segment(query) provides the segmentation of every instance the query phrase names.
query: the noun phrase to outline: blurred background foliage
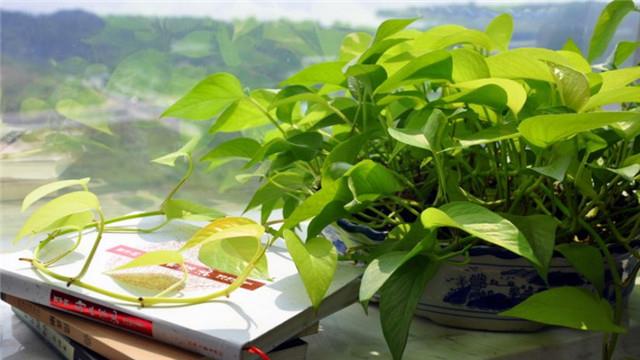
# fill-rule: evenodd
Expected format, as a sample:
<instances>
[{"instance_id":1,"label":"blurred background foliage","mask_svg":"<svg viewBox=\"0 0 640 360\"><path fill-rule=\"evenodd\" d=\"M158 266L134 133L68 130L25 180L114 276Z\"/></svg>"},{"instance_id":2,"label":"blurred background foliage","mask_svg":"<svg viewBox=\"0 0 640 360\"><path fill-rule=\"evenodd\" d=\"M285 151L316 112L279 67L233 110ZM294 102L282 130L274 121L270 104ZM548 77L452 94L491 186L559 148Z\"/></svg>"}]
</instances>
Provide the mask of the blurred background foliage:
<instances>
[{"instance_id":1,"label":"blurred background foliage","mask_svg":"<svg viewBox=\"0 0 640 360\"><path fill-rule=\"evenodd\" d=\"M7 161L17 159L28 165L34 155L62 154L71 161L61 166L60 158L51 157L49 163L58 163L54 177L65 178L91 177L100 184L97 192L113 197L112 208L105 211L121 213L123 209L140 210L158 203L168 188L180 177L180 173L149 163L151 159L176 149L190 136L206 131L205 124L157 119L164 109L209 73L232 72L248 87L272 87L306 65L335 58L345 35L354 31L372 31L377 24L368 26L287 19L265 21L250 17L229 21L222 21L204 17L167 17L103 15L77 10L35 15L30 13L2 10L1 15L2 141L3 222L14 223L11 212L22 194L18 184L23 174ZM376 12L377 20L402 17L421 17L414 27L423 29L446 22L482 29L500 12L512 13L516 25L512 45L518 47L538 46L560 49L569 37L584 50L598 14L605 3L587 2L509 5L507 1L489 4L432 5L428 2L391 6ZM186 189L188 197L233 209L233 204L245 201L255 184L227 175L236 164L228 163L208 173L202 167ZM630 19L620 27L617 38L638 38L638 20ZM217 134L210 146L234 135ZM341 4L335 3L337 12Z\"/></svg>"}]
</instances>

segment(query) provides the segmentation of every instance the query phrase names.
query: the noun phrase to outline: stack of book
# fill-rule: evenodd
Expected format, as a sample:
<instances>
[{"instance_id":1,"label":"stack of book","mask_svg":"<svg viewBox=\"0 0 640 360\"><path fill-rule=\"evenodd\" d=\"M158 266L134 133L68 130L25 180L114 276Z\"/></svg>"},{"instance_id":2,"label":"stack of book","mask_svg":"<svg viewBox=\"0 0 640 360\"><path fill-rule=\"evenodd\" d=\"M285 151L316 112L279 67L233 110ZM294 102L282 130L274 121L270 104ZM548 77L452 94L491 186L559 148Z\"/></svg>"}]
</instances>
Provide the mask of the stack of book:
<instances>
[{"instance_id":1,"label":"stack of book","mask_svg":"<svg viewBox=\"0 0 640 360\"><path fill-rule=\"evenodd\" d=\"M307 347L301 337L317 333L320 319L351 304L357 299L359 268L340 264L326 298L318 310L312 308L294 264L285 250L276 244L267 252L270 280L249 279L229 297L190 305L159 305L144 307L122 301L73 285L68 287L62 282L36 272L23 258L33 258L33 253L26 251L1 254L0 289L2 300L12 306L16 315L31 327L67 359L292 359L305 359ZM148 296L167 279L179 279L183 270L171 264L126 270L117 276L109 271L145 252L161 249L176 249L190 232L189 224L176 221L154 234L105 234L90 268L83 281L109 291L136 296ZM172 296L179 297L199 296L223 288L235 279L234 275L209 268L198 262L197 257L187 253L186 268L190 275L184 285ZM91 241L83 241L72 256L74 261L61 260L50 268L57 273L72 276L78 272L91 246ZM61 238L58 250L54 244L41 257L52 257L69 245ZM92 237L90 232L83 236L87 240Z\"/></svg>"}]
</instances>

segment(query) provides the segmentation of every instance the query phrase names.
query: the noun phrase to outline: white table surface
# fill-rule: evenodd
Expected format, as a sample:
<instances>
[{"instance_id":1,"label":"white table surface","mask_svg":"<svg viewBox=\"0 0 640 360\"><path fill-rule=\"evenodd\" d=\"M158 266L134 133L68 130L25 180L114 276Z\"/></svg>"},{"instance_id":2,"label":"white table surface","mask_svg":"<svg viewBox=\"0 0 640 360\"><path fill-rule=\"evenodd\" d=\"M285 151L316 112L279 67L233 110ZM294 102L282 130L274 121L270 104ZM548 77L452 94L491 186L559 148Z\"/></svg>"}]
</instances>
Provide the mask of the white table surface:
<instances>
[{"instance_id":1,"label":"white table surface","mask_svg":"<svg viewBox=\"0 0 640 360\"><path fill-rule=\"evenodd\" d=\"M405 355L406 360L439 359L471 360L476 359L513 359L522 360L545 359L592 359L596 360L600 358L601 334L553 328L534 333L515 334L460 330L436 325L427 320L416 318L413 323ZM353 305L321 321L320 333L304 338L309 343L308 360L341 359L390 359L380 328L377 309L372 306L367 317L359 305ZM14 360L23 359L36 360L56 358L51 349L33 332L14 315L7 304L0 302L1 346L1 359ZM640 287L633 293L628 310L629 316L629 332L621 338L615 359L640 359Z\"/></svg>"}]
</instances>

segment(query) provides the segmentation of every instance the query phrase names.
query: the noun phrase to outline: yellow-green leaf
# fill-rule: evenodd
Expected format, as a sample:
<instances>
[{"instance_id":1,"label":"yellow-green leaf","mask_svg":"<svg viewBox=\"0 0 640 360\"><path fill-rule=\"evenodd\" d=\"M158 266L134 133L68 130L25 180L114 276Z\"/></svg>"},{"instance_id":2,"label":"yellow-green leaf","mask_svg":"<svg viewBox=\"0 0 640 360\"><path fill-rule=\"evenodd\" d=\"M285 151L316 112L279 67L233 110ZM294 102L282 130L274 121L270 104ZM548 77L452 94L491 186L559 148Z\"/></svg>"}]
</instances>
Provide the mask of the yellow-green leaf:
<instances>
[{"instance_id":1,"label":"yellow-green leaf","mask_svg":"<svg viewBox=\"0 0 640 360\"><path fill-rule=\"evenodd\" d=\"M593 112L589 113L540 115L528 118L521 122L518 129L522 136L535 145L541 147L546 147L554 143L568 138L582 132L591 130L618 123L637 123L640 119L640 113L628 112Z\"/></svg>"},{"instance_id":2,"label":"yellow-green leaf","mask_svg":"<svg viewBox=\"0 0 640 360\"><path fill-rule=\"evenodd\" d=\"M180 252L172 250L158 250L145 253L139 256L127 263L117 267L109 271L116 271L139 267L153 266L157 265L170 264L183 264L184 260L182 255Z\"/></svg>"},{"instance_id":3,"label":"yellow-green leaf","mask_svg":"<svg viewBox=\"0 0 640 360\"><path fill-rule=\"evenodd\" d=\"M495 85L503 89L507 96L506 106L516 114L522 109L527 98L527 94L523 86L519 83L513 80L497 78L490 78L486 79L480 79L454 84L451 86L457 88L470 90L479 88L488 85Z\"/></svg>"},{"instance_id":4,"label":"yellow-green leaf","mask_svg":"<svg viewBox=\"0 0 640 360\"><path fill-rule=\"evenodd\" d=\"M251 261L263 251L263 247L260 242L260 239L255 237L239 237L223 239L207 243L202 246L199 251L199 260L204 264L210 267L230 274L239 275L244 272ZM254 268L250 273L250 277L265 279L269 278L267 260L266 256L262 255L257 262Z\"/></svg>"},{"instance_id":5,"label":"yellow-green leaf","mask_svg":"<svg viewBox=\"0 0 640 360\"><path fill-rule=\"evenodd\" d=\"M299 237L293 232L286 229L283 233L287 248L297 268L313 307L317 309L322 301L333 279L337 265L337 253L333 244L328 240L322 237L315 237L308 239L306 243L302 243Z\"/></svg>"},{"instance_id":6,"label":"yellow-green leaf","mask_svg":"<svg viewBox=\"0 0 640 360\"><path fill-rule=\"evenodd\" d=\"M609 44L615 33L618 26L627 14L635 9L635 3L631 0L616 0L610 2L603 10L600 15L595 26L590 42L588 56L589 61L593 61L605 52Z\"/></svg>"},{"instance_id":7,"label":"yellow-green leaf","mask_svg":"<svg viewBox=\"0 0 640 360\"><path fill-rule=\"evenodd\" d=\"M490 37L500 50L504 51L508 50L512 35L513 31L513 19L511 15L506 13L502 13L504 14L499 15L492 20L487 27L485 31L489 37Z\"/></svg>"},{"instance_id":8,"label":"yellow-green leaf","mask_svg":"<svg viewBox=\"0 0 640 360\"><path fill-rule=\"evenodd\" d=\"M39 187L35 189L26 196L25 197L22 204L21 211L24 211L37 201L50 194L61 189L77 185L82 187L87 191L87 185L91 178L81 178L83 179L64 180L46 184Z\"/></svg>"},{"instance_id":9,"label":"yellow-green leaf","mask_svg":"<svg viewBox=\"0 0 640 360\"><path fill-rule=\"evenodd\" d=\"M550 63L549 65L557 84L557 87L564 105L576 111L580 110L589 99L590 95L590 89L589 82L585 75L568 67L561 65Z\"/></svg>"},{"instance_id":10,"label":"yellow-green leaf","mask_svg":"<svg viewBox=\"0 0 640 360\"><path fill-rule=\"evenodd\" d=\"M216 239L239 237L246 236L261 237L264 232L264 228L248 218L240 217L224 217L213 221L195 233L183 246L181 250L191 248Z\"/></svg>"},{"instance_id":11,"label":"yellow-green leaf","mask_svg":"<svg viewBox=\"0 0 640 360\"><path fill-rule=\"evenodd\" d=\"M591 97L587 103L579 110L583 112L591 110L605 105L614 104L619 104L625 102L640 102L640 87L624 87L621 88L600 92Z\"/></svg>"},{"instance_id":12,"label":"yellow-green leaf","mask_svg":"<svg viewBox=\"0 0 640 360\"><path fill-rule=\"evenodd\" d=\"M25 236L39 233L47 229L52 223L70 215L91 210L99 209L100 205L97 197L93 193L85 191L80 191L65 194L48 202L34 212L27 220L17 235L15 241L19 240Z\"/></svg>"},{"instance_id":13,"label":"yellow-green leaf","mask_svg":"<svg viewBox=\"0 0 640 360\"><path fill-rule=\"evenodd\" d=\"M527 259L536 265L541 265L533 250L522 232L512 223L508 220L482 206L469 202L455 201L444 205L439 208L429 208L423 211L420 218L423 225L429 229L435 229L441 227L453 227L464 231L476 237L513 252Z\"/></svg>"},{"instance_id":14,"label":"yellow-green leaf","mask_svg":"<svg viewBox=\"0 0 640 360\"><path fill-rule=\"evenodd\" d=\"M210 76L200 82L184 96L166 110L161 116L164 117L174 117L192 120L207 120L216 115L233 102L244 96L241 83L235 76L227 73L217 73Z\"/></svg>"},{"instance_id":15,"label":"yellow-green leaf","mask_svg":"<svg viewBox=\"0 0 640 360\"><path fill-rule=\"evenodd\" d=\"M602 82L602 86L600 87L599 92L603 92L619 88L624 87L628 84L640 78L640 66L631 67L617 70L606 71L601 73L600 74Z\"/></svg>"},{"instance_id":16,"label":"yellow-green leaf","mask_svg":"<svg viewBox=\"0 0 640 360\"><path fill-rule=\"evenodd\" d=\"M582 330L599 331L610 333L622 333L626 330L613 322L613 313L611 307L607 301L594 295L587 290L575 287L558 287L534 294L518 305L511 309L501 313L499 315L521 318L546 324L561 326Z\"/></svg>"}]
</instances>

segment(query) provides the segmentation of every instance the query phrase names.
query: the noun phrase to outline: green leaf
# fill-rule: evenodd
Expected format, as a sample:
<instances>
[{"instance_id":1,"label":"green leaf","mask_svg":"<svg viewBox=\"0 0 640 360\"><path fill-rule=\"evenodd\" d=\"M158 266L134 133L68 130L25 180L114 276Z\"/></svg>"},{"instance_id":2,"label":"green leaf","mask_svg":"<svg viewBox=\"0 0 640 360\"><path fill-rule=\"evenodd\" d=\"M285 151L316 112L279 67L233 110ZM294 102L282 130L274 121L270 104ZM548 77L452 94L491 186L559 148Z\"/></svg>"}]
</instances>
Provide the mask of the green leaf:
<instances>
[{"instance_id":1,"label":"green leaf","mask_svg":"<svg viewBox=\"0 0 640 360\"><path fill-rule=\"evenodd\" d=\"M361 161L350 169L346 174L349 180L349 186L353 193L356 200L363 198L369 198L373 196L392 194L402 190L403 186L399 181L394 173L382 165L371 160L367 159Z\"/></svg>"},{"instance_id":2,"label":"green leaf","mask_svg":"<svg viewBox=\"0 0 640 360\"><path fill-rule=\"evenodd\" d=\"M518 129L521 134L526 140L535 145L541 147L547 147L554 143L571 137L581 132L588 131L621 122L636 122L640 121L640 113L624 112L594 112L592 113L568 114L561 114L541 115L528 118L521 122Z\"/></svg>"},{"instance_id":3,"label":"green leaf","mask_svg":"<svg viewBox=\"0 0 640 360\"><path fill-rule=\"evenodd\" d=\"M485 58L486 62L492 77L498 78L515 79L523 79L538 80L548 82L555 82L547 66L536 58L524 53L515 50L511 50Z\"/></svg>"},{"instance_id":4,"label":"green leaf","mask_svg":"<svg viewBox=\"0 0 640 360\"><path fill-rule=\"evenodd\" d=\"M219 218L225 215L219 211L193 202L181 199L170 199L162 204L162 209L167 219L182 219L198 221L201 220L211 220L215 218Z\"/></svg>"},{"instance_id":5,"label":"green leaf","mask_svg":"<svg viewBox=\"0 0 640 360\"><path fill-rule=\"evenodd\" d=\"M457 138L461 147L464 148L491 143L504 140L516 138L520 136L514 124L502 124L478 131L465 136L461 136Z\"/></svg>"},{"instance_id":6,"label":"green leaf","mask_svg":"<svg viewBox=\"0 0 640 360\"><path fill-rule=\"evenodd\" d=\"M358 63L363 64L374 64L384 55L386 51L395 46L406 41L408 39L398 38L390 38L378 42L374 42L365 52L361 54L358 60Z\"/></svg>"},{"instance_id":7,"label":"green leaf","mask_svg":"<svg viewBox=\"0 0 640 360\"><path fill-rule=\"evenodd\" d=\"M421 240L409 251L393 251L385 253L371 261L365 270L361 283L359 294L359 301L366 306L369 301L375 294L386 282L398 268L414 257L424 251L432 248L436 241L431 233L419 232ZM411 235L407 234L400 241L408 239ZM418 233L413 227L414 235Z\"/></svg>"},{"instance_id":8,"label":"green leaf","mask_svg":"<svg viewBox=\"0 0 640 360\"><path fill-rule=\"evenodd\" d=\"M39 208L28 218L14 240L17 241L25 236L39 233L45 230L55 222L67 216L91 210L95 210L100 208L99 200L93 193L85 191L78 191L65 194L50 201Z\"/></svg>"},{"instance_id":9,"label":"green leaf","mask_svg":"<svg viewBox=\"0 0 640 360\"><path fill-rule=\"evenodd\" d=\"M497 214L479 205L468 202L452 202L437 208L429 208L423 211L421 215L421 221L425 228L432 229L440 227L453 227L464 231L478 238L499 246L504 248L527 259L537 266L541 265L532 248L523 233L511 222Z\"/></svg>"},{"instance_id":10,"label":"green leaf","mask_svg":"<svg viewBox=\"0 0 640 360\"><path fill-rule=\"evenodd\" d=\"M607 301L596 296L585 289L573 287L558 287L534 294L518 305L507 311L499 314L503 316L510 316L538 322L545 324L561 326L582 330L599 331L610 333L623 333L626 329L614 324L611 307Z\"/></svg>"},{"instance_id":11,"label":"green leaf","mask_svg":"<svg viewBox=\"0 0 640 360\"><path fill-rule=\"evenodd\" d=\"M621 88L638 79L640 79L640 66L631 67L622 69L607 71L599 73L602 81L602 84L598 92L604 93L610 90Z\"/></svg>"},{"instance_id":12,"label":"green leaf","mask_svg":"<svg viewBox=\"0 0 640 360\"><path fill-rule=\"evenodd\" d=\"M490 37L485 33L477 30L464 28L460 31L440 38L434 42L433 47L435 49L445 49L458 44L470 44L476 47L479 47L483 49L490 50L494 49L496 46Z\"/></svg>"},{"instance_id":13,"label":"green leaf","mask_svg":"<svg viewBox=\"0 0 640 360\"><path fill-rule=\"evenodd\" d=\"M428 150L434 153L441 150L441 146L440 142L442 138L442 133L447 123L447 117L439 110L434 110L427 120L425 126L421 129L408 129L388 128L389 135L393 138L401 143L412 146Z\"/></svg>"},{"instance_id":14,"label":"green leaf","mask_svg":"<svg viewBox=\"0 0 640 360\"><path fill-rule=\"evenodd\" d=\"M640 171L640 164L633 164L631 165L626 166L619 168L607 168L605 169L620 176L623 178L628 181L633 181Z\"/></svg>"},{"instance_id":15,"label":"green leaf","mask_svg":"<svg viewBox=\"0 0 640 360\"><path fill-rule=\"evenodd\" d=\"M508 99L508 94L500 86L492 84L487 84L477 88L466 90L446 96L438 100L439 102L446 103L467 103L485 105L498 110L501 110L507 107Z\"/></svg>"},{"instance_id":16,"label":"green leaf","mask_svg":"<svg viewBox=\"0 0 640 360\"><path fill-rule=\"evenodd\" d=\"M640 87L623 87L616 89L600 92L591 97L587 103L579 111L584 112L610 104L619 104L625 102L640 102Z\"/></svg>"},{"instance_id":17,"label":"green leaf","mask_svg":"<svg viewBox=\"0 0 640 360\"><path fill-rule=\"evenodd\" d=\"M484 57L476 51L464 48L459 48L451 51L453 65L452 66L452 80L457 83L466 81L491 77L490 72Z\"/></svg>"},{"instance_id":18,"label":"green leaf","mask_svg":"<svg viewBox=\"0 0 640 360\"><path fill-rule=\"evenodd\" d=\"M59 219L60 220L55 221L45 228L42 232L51 232L57 230L65 230L69 229L80 230L94 221L94 214L91 210L82 212L69 215Z\"/></svg>"},{"instance_id":19,"label":"green leaf","mask_svg":"<svg viewBox=\"0 0 640 360\"><path fill-rule=\"evenodd\" d=\"M273 92L266 90L253 90L250 95L242 98L234 102L228 107L224 111L217 119L209 130L209 133L222 132L236 132L265 125L270 123L270 119L262 109L266 109L271 101L276 96ZM261 110L258 106L262 106Z\"/></svg>"},{"instance_id":20,"label":"green leaf","mask_svg":"<svg viewBox=\"0 0 640 360\"><path fill-rule=\"evenodd\" d=\"M260 238L264 232L264 228L248 218L240 217L224 217L213 221L199 230L182 246L181 251L187 249L195 247L204 243L225 238L246 237L253 237Z\"/></svg>"},{"instance_id":21,"label":"green leaf","mask_svg":"<svg viewBox=\"0 0 640 360\"><path fill-rule=\"evenodd\" d=\"M35 189L25 196L22 204L21 211L24 211L37 201L50 194L54 192L62 189L68 187L79 185L86 191L90 178L84 178L82 179L64 180L46 184L39 187Z\"/></svg>"},{"instance_id":22,"label":"green leaf","mask_svg":"<svg viewBox=\"0 0 640 360\"><path fill-rule=\"evenodd\" d=\"M167 264L184 264L184 259L180 252L172 250L159 250L147 252L139 256L127 263L110 270L109 272L113 272L138 267L143 267Z\"/></svg>"},{"instance_id":23,"label":"green leaf","mask_svg":"<svg viewBox=\"0 0 640 360\"><path fill-rule=\"evenodd\" d=\"M523 233L540 264L537 268L543 279L547 278L549 266L554 250L556 236L556 232L559 222L553 217L546 215L540 215L518 216L504 213L504 217L510 221Z\"/></svg>"},{"instance_id":24,"label":"green leaf","mask_svg":"<svg viewBox=\"0 0 640 360\"><path fill-rule=\"evenodd\" d=\"M287 171L285 172L281 172L267 178L265 183L257 189L244 211L247 211L265 203L271 202L283 197L292 190L298 189L304 186L305 182L304 175L294 172Z\"/></svg>"},{"instance_id":25,"label":"green leaf","mask_svg":"<svg viewBox=\"0 0 640 360\"><path fill-rule=\"evenodd\" d=\"M325 62L311 65L306 67L286 80L280 83L281 86L292 85L301 85L310 86L318 84L332 84L341 86L345 84L346 79L341 69L346 65L346 61L335 61L333 62Z\"/></svg>"},{"instance_id":26,"label":"green leaf","mask_svg":"<svg viewBox=\"0 0 640 360\"><path fill-rule=\"evenodd\" d=\"M381 65L367 64L355 64L347 68L346 75L348 78L348 83L350 91L358 97L359 92L363 90L367 93L373 93L378 86L387 79L387 74L385 69Z\"/></svg>"},{"instance_id":27,"label":"green leaf","mask_svg":"<svg viewBox=\"0 0 640 360\"><path fill-rule=\"evenodd\" d=\"M345 163L352 164L357 159L358 155L366 141L369 139L365 134L358 134L351 137L335 146L327 156L324 161L322 167L322 184L325 185L335 180L335 178L331 176L331 169L333 164L338 163Z\"/></svg>"},{"instance_id":28,"label":"green leaf","mask_svg":"<svg viewBox=\"0 0 640 360\"><path fill-rule=\"evenodd\" d=\"M543 166L532 167L531 170L559 181L563 181L571 163L577 156L577 150L573 142L568 141L555 144L551 150L551 157L547 163Z\"/></svg>"},{"instance_id":29,"label":"green leaf","mask_svg":"<svg viewBox=\"0 0 640 360\"><path fill-rule=\"evenodd\" d=\"M234 138L218 145L201 158L201 161L210 161L218 165L234 159L251 159L257 153L260 148L260 143L250 138L238 137L240 138Z\"/></svg>"},{"instance_id":30,"label":"green leaf","mask_svg":"<svg viewBox=\"0 0 640 360\"><path fill-rule=\"evenodd\" d=\"M340 47L340 52L339 61L349 61L359 56L365 52L372 40L372 38L370 34L363 32L356 32L346 35Z\"/></svg>"},{"instance_id":31,"label":"green leaf","mask_svg":"<svg viewBox=\"0 0 640 360\"><path fill-rule=\"evenodd\" d=\"M401 359L406 345L410 326L417 305L425 290L427 283L437 273L438 265L426 256L416 256L395 271L382 288L380 296L380 317L383 333L387 343L395 360Z\"/></svg>"},{"instance_id":32,"label":"green leaf","mask_svg":"<svg viewBox=\"0 0 640 360\"><path fill-rule=\"evenodd\" d=\"M390 19L385 21L381 23L376 32L374 39L374 43L379 42L395 34L404 29L412 23L416 21L419 18L411 18L409 19Z\"/></svg>"},{"instance_id":33,"label":"green leaf","mask_svg":"<svg viewBox=\"0 0 640 360\"><path fill-rule=\"evenodd\" d=\"M238 237L224 239L207 243L202 246L199 251L199 260L204 264L210 267L230 274L239 275L243 272L254 258L263 251L263 247L260 242L260 239L255 237ZM265 279L269 278L267 258L263 254L260 258L251 272L250 277Z\"/></svg>"},{"instance_id":34,"label":"green leaf","mask_svg":"<svg viewBox=\"0 0 640 360\"><path fill-rule=\"evenodd\" d=\"M241 83L235 76L227 73L217 73L210 76L200 82L186 94L164 112L160 117L174 117L192 120L207 120L218 114L229 105L244 96Z\"/></svg>"},{"instance_id":35,"label":"green leaf","mask_svg":"<svg viewBox=\"0 0 640 360\"><path fill-rule=\"evenodd\" d=\"M603 292L605 285L605 279L604 275L605 271L604 266L604 260L599 250L595 247L587 245L577 244L561 244L555 247L575 269L595 286L599 293Z\"/></svg>"},{"instance_id":36,"label":"green leaf","mask_svg":"<svg viewBox=\"0 0 640 360\"><path fill-rule=\"evenodd\" d=\"M350 194L346 186L346 180L344 177L342 181L335 181L328 183L322 183L322 188L304 200L285 221L283 225L283 229L290 229L296 226L301 222L318 215L332 202L337 202L345 205L351 198Z\"/></svg>"},{"instance_id":37,"label":"green leaf","mask_svg":"<svg viewBox=\"0 0 640 360\"><path fill-rule=\"evenodd\" d=\"M580 110L589 99L590 97L590 88L589 83L585 75L566 66L550 63L549 65L555 78L562 102L567 107L576 111Z\"/></svg>"},{"instance_id":38,"label":"green leaf","mask_svg":"<svg viewBox=\"0 0 640 360\"><path fill-rule=\"evenodd\" d=\"M302 243L298 236L293 232L289 230L285 230L283 234L287 248L297 268L311 302L314 309L318 309L333 279L337 265L337 253L335 248L330 241L322 237L315 237L308 239L306 243Z\"/></svg>"},{"instance_id":39,"label":"green leaf","mask_svg":"<svg viewBox=\"0 0 640 360\"><path fill-rule=\"evenodd\" d=\"M499 15L492 20L487 27L485 31L487 34L500 50L504 51L508 50L512 35L513 31L513 19L511 15L506 13L502 13L504 14Z\"/></svg>"},{"instance_id":40,"label":"green leaf","mask_svg":"<svg viewBox=\"0 0 640 360\"><path fill-rule=\"evenodd\" d=\"M582 51L580 48L572 38L568 38L564 45L563 44L562 50L569 51L579 54L582 56Z\"/></svg>"},{"instance_id":41,"label":"green leaf","mask_svg":"<svg viewBox=\"0 0 640 360\"><path fill-rule=\"evenodd\" d=\"M610 2L602 11L597 21L589 44L588 59L591 62L597 58L605 52L619 25L627 14L634 10L635 6L633 0L616 0Z\"/></svg>"},{"instance_id":42,"label":"green leaf","mask_svg":"<svg viewBox=\"0 0 640 360\"><path fill-rule=\"evenodd\" d=\"M613 64L616 68L621 66L636 50L640 46L640 42L622 41L617 44L615 49L609 62Z\"/></svg>"},{"instance_id":43,"label":"green leaf","mask_svg":"<svg viewBox=\"0 0 640 360\"><path fill-rule=\"evenodd\" d=\"M201 137L199 135L195 136L179 149L176 151L171 153L152 160L153 162L171 167L175 167L175 162L178 158L183 157L187 158L191 156L191 154L199 142Z\"/></svg>"},{"instance_id":44,"label":"green leaf","mask_svg":"<svg viewBox=\"0 0 640 360\"><path fill-rule=\"evenodd\" d=\"M495 85L501 88L506 94L506 103L500 105L505 105L517 115L524 105L527 99L527 94L523 86L519 83L513 80L496 78L489 78L487 79L480 79L454 84L451 86L458 88L472 90L479 89L488 85ZM483 91L477 93L476 97L481 101L482 98L487 97L488 101L487 100L488 105L493 103L491 94L487 94ZM492 88L488 88L489 92ZM477 103L482 104L482 102L478 102Z\"/></svg>"},{"instance_id":45,"label":"green leaf","mask_svg":"<svg viewBox=\"0 0 640 360\"><path fill-rule=\"evenodd\" d=\"M375 91L375 93L389 92L399 87L423 82L427 80L451 80L452 72L452 59L450 54L446 51L438 50L426 54L412 60L383 82Z\"/></svg>"}]
</instances>

